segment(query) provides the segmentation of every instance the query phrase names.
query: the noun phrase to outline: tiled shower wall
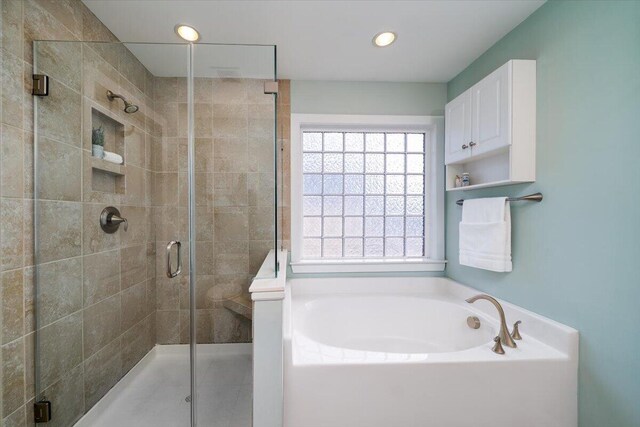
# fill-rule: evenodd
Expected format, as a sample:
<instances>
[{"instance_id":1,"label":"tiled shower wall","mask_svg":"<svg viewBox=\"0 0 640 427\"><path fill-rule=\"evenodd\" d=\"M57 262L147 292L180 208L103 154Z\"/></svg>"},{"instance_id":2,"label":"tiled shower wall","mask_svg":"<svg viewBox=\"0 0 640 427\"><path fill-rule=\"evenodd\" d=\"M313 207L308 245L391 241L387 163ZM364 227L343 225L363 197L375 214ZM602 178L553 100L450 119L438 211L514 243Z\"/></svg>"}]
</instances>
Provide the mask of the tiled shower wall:
<instances>
[{"instance_id":1,"label":"tiled shower wall","mask_svg":"<svg viewBox=\"0 0 640 427\"><path fill-rule=\"evenodd\" d=\"M40 359L43 384L49 386L48 397L53 400L56 416L52 425L69 425L91 406L156 343L179 343L188 340L187 270L175 284L164 279L164 248L168 240L179 238L187 247L186 172L186 98L184 80L154 78L126 49L90 44L71 46L58 43L39 52L39 65L52 76L51 97L41 99L40 171L42 175L41 229L42 297L40 320L45 331ZM224 298L247 295L247 286L273 242L273 150L272 142L273 110L271 97L263 95L261 81L244 80L198 79L196 86L196 136L198 284L197 288L198 342L234 342L250 340L250 323L223 307ZM79 0L2 0L1 146L0 155L0 241L2 297L2 379L1 408L4 426L31 425L34 392L33 219L33 98L31 94L32 43L34 39L117 41L114 37ZM91 106L125 124L125 179L115 186L108 177L92 172L89 140ZM280 194L279 224L283 245L288 245L289 83L283 80L280 87L278 135L284 147L284 195ZM130 222L129 231L106 236L98 227L98 216L104 205L115 205ZM134 115L123 114L119 101L111 105L104 96L106 88L122 93L142 108Z\"/></svg>"},{"instance_id":2,"label":"tiled shower wall","mask_svg":"<svg viewBox=\"0 0 640 427\"><path fill-rule=\"evenodd\" d=\"M54 405L56 416L50 425L68 426L93 404L155 344L155 249L150 220L152 180L149 130L153 128L152 75L125 49L88 45L55 43L46 45L38 54L39 67L52 76L50 97L39 99L41 197L39 204L41 232L40 267L41 287L39 321L43 328L40 361L42 383ZM79 0L2 0L2 132L0 203L0 231L2 298L2 409L3 426L31 425L34 393L33 216L33 98L31 94L32 40L39 39L116 41L114 37ZM89 112L92 105L125 124L125 180L120 192L97 191L100 176L91 170ZM107 235L97 226L101 209L110 204L116 206L130 222L129 232ZM106 88L122 93L140 106L140 112L125 116L119 103L109 104L105 96Z\"/></svg>"},{"instance_id":3,"label":"tiled shower wall","mask_svg":"<svg viewBox=\"0 0 640 427\"><path fill-rule=\"evenodd\" d=\"M274 167L274 120L275 108L273 96L264 94L262 79L196 78L194 82L196 171L197 289L196 307L199 343L250 342L251 321L224 307L224 299L237 298L249 299L248 288L266 255L275 246L274 203L275 192ZM184 246L187 241L186 80L182 78L157 78L155 90L159 116L165 132L160 139L159 149L155 151L157 176L155 217L158 259L157 284L157 313L158 342L163 344L186 343L189 338L188 276L186 271L181 278L169 279L163 274L165 266L164 249L169 240L181 240ZM280 81L281 103L289 106L288 81ZM288 109L283 107L281 120L289 122Z\"/></svg>"}]
</instances>

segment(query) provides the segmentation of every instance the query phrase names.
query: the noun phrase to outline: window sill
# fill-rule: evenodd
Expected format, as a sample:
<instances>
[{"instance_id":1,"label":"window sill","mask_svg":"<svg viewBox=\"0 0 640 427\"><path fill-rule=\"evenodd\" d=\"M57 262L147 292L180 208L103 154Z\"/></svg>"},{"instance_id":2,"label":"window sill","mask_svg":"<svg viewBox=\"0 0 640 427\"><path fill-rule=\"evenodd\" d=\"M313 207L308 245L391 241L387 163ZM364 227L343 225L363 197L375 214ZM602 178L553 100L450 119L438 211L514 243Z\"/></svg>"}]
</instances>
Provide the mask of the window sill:
<instances>
[{"instance_id":1,"label":"window sill","mask_svg":"<svg viewBox=\"0 0 640 427\"><path fill-rule=\"evenodd\" d=\"M355 273L378 272L439 272L444 271L447 260L435 260L424 258L408 258L406 259L383 259L341 260L318 260L291 262L292 273L301 274L326 273Z\"/></svg>"}]
</instances>

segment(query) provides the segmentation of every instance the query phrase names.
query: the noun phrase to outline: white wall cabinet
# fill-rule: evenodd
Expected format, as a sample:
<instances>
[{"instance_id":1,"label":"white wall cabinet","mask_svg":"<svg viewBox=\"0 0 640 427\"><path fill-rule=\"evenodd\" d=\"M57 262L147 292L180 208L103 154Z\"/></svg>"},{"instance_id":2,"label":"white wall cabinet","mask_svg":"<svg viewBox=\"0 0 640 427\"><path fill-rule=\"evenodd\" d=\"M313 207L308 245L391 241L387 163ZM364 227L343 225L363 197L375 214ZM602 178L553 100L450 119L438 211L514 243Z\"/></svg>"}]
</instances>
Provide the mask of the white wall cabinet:
<instances>
[{"instance_id":1,"label":"white wall cabinet","mask_svg":"<svg viewBox=\"0 0 640 427\"><path fill-rule=\"evenodd\" d=\"M447 104L445 114L445 127L446 131L445 140L445 145L446 149L445 160L445 164L461 161L467 158L472 154L469 148L469 144L472 139L471 132L471 91L467 91L456 98Z\"/></svg>"},{"instance_id":2,"label":"white wall cabinet","mask_svg":"<svg viewBox=\"0 0 640 427\"><path fill-rule=\"evenodd\" d=\"M536 105L536 62L532 60L511 60L447 104L445 110L445 163L447 167L447 190L460 190L535 181ZM466 172L470 174L471 183L469 187L455 187L455 176Z\"/></svg>"}]
</instances>

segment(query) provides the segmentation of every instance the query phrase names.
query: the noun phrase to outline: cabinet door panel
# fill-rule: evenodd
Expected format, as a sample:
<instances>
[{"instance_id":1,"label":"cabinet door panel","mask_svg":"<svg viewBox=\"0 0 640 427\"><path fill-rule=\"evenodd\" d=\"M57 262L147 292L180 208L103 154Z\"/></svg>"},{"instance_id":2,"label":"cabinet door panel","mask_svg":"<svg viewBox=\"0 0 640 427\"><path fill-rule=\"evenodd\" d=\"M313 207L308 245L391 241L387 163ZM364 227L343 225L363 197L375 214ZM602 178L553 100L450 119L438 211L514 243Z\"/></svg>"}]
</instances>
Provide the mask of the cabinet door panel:
<instances>
[{"instance_id":1,"label":"cabinet door panel","mask_svg":"<svg viewBox=\"0 0 640 427\"><path fill-rule=\"evenodd\" d=\"M471 138L471 123L472 119L471 106L471 92L467 91L446 105L445 112L445 165L462 160L469 157L471 151L469 145Z\"/></svg>"},{"instance_id":2,"label":"cabinet door panel","mask_svg":"<svg viewBox=\"0 0 640 427\"><path fill-rule=\"evenodd\" d=\"M473 155L481 154L510 145L509 118L510 103L509 84L509 63L488 76L472 88L473 118L472 130L473 150Z\"/></svg>"}]
</instances>

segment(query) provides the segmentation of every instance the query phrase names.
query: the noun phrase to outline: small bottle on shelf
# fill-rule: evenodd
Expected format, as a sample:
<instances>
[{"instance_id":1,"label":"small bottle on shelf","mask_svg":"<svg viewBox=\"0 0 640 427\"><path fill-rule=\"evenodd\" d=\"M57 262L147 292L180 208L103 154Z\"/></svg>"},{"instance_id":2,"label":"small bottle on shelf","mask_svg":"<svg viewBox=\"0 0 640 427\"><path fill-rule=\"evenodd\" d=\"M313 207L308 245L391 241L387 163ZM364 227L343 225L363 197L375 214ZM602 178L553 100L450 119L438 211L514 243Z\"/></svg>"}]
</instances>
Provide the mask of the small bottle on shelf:
<instances>
[{"instance_id":1,"label":"small bottle on shelf","mask_svg":"<svg viewBox=\"0 0 640 427\"><path fill-rule=\"evenodd\" d=\"M463 173L462 178L462 185L463 187L471 185L470 184L470 174L468 173Z\"/></svg>"}]
</instances>

